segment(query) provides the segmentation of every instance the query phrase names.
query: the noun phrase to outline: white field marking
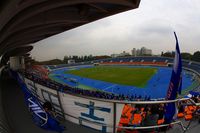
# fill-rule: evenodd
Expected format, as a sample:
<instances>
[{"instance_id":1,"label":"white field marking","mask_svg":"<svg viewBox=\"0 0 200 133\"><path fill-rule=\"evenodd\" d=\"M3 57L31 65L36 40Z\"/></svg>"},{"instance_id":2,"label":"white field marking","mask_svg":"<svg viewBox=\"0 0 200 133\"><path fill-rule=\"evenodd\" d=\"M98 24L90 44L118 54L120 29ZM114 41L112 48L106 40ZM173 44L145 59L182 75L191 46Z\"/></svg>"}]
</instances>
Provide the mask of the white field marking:
<instances>
[{"instance_id":1,"label":"white field marking","mask_svg":"<svg viewBox=\"0 0 200 133\"><path fill-rule=\"evenodd\" d=\"M115 87L113 86L118 86L114 84L115 85L112 85L104 89L104 91L109 89L110 88Z\"/></svg>"}]
</instances>

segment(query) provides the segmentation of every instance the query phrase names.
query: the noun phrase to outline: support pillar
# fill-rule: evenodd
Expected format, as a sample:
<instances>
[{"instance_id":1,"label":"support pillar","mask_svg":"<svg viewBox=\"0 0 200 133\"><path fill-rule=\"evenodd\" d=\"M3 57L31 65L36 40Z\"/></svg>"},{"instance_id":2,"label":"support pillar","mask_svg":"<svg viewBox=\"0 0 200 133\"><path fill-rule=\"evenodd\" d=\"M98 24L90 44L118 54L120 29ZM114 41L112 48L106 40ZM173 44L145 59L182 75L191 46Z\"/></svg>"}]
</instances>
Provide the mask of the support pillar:
<instances>
[{"instance_id":1,"label":"support pillar","mask_svg":"<svg viewBox=\"0 0 200 133\"><path fill-rule=\"evenodd\" d=\"M10 67L12 70L16 70L25 69L25 64L24 57L22 56L12 56L14 57L10 57Z\"/></svg>"}]
</instances>

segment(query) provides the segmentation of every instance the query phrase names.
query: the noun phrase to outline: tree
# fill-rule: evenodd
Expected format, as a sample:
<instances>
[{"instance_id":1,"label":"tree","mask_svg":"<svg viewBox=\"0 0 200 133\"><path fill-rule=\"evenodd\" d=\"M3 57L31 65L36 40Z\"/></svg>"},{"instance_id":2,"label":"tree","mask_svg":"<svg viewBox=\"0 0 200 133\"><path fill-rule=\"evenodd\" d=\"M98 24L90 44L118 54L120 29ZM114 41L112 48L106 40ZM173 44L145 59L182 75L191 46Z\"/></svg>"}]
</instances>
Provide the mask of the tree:
<instances>
[{"instance_id":1,"label":"tree","mask_svg":"<svg viewBox=\"0 0 200 133\"><path fill-rule=\"evenodd\" d=\"M191 60L192 56L190 53L184 52L185 53L181 53L181 57L184 59L189 60Z\"/></svg>"},{"instance_id":2,"label":"tree","mask_svg":"<svg viewBox=\"0 0 200 133\"><path fill-rule=\"evenodd\" d=\"M198 51L194 53L192 57L192 60L200 62L200 51Z\"/></svg>"},{"instance_id":3,"label":"tree","mask_svg":"<svg viewBox=\"0 0 200 133\"><path fill-rule=\"evenodd\" d=\"M164 54L163 50L161 53L161 56L165 55Z\"/></svg>"},{"instance_id":4,"label":"tree","mask_svg":"<svg viewBox=\"0 0 200 133\"><path fill-rule=\"evenodd\" d=\"M89 58L85 55L84 57L84 61L87 61L88 59Z\"/></svg>"},{"instance_id":5,"label":"tree","mask_svg":"<svg viewBox=\"0 0 200 133\"><path fill-rule=\"evenodd\" d=\"M39 62L39 64L44 65L56 65L64 63L61 61L63 60L57 59L53 59L51 60Z\"/></svg>"},{"instance_id":6,"label":"tree","mask_svg":"<svg viewBox=\"0 0 200 133\"><path fill-rule=\"evenodd\" d=\"M165 54L164 52L162 56L167 57L174 57L174 53L172 52L165 52Z\"/></svg>"},{"instance_id":7,"label":"tree","mask_svg":"<svg viewBox=\"0 0 200 133\"><path fill-rule=\"evenodd\" d=\"M64 56L63 62L66 63L68 62L69 58L68 56Z\"/></svg>"},{"instance_id":8,"label":"tree","mask_svg":"<svg viewBox=\"0 0 200 133\"><path fill-rule=\"evenodd\" d=\"M73 58L72 59L76 61L78 58L79 57L75 55L71 57Z\"/></svg>"}]
</instances>

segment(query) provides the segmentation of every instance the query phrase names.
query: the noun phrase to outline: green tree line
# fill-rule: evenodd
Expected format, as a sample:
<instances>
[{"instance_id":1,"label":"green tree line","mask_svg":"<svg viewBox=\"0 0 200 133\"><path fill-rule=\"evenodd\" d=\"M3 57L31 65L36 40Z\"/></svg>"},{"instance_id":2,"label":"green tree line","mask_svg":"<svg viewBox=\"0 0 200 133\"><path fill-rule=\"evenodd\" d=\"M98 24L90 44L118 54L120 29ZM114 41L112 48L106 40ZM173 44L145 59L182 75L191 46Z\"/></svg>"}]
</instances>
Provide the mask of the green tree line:
<instances>
[{"instance_id":1,"label":"green tree line","mask_svg":"<svg viewBox=\"0 0 200 133\"><path fill-rule=\"evenodd\" d=\"M54 59L46 61L40 61L42 62L36 61L34 61L34 64L47 65L54 65L63 64L67 64L68 62L68 60L75 60L76 63L90 61L101 59L110 58L112 57L106 55L98 56L91 56L93 55L85 56L79 56L73 55L75 56L64 56L63 60L59 59Z\"/></svg>"},{"instance_id":2,"label":"green tree line","mask_svg":"<svg viewBox=\"0 0 200 133\"><path fill-rule=\"evenodd\" d=\"M200 51L196 51L195 53L194 51L194 54L189 53L185 52L181 53L182 60L183 59L194 61L200 62ZM161 56L166 57L174 57L175 56L175 52L164 52L166 53L162 52Z\"/></svg>"}]
</instances>

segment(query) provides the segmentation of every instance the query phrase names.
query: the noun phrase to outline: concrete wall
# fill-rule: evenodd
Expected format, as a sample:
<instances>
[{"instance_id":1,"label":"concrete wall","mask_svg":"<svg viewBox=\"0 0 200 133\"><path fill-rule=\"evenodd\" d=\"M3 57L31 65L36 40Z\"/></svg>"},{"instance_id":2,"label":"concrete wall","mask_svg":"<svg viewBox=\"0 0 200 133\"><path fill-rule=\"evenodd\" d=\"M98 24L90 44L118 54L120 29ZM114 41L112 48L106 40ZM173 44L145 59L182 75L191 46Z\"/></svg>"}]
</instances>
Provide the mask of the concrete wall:
<instances>
[{"instance_id":1,"label":"concrete wall","mask_svg":"<svg viewBox=\"0 0 200 133\"><path fill-rule=\"evenodd\" d=\"M22 56L13 56L15 57L10 57L10 67L12 70L16 70L23 69L25 68L24 57Z\"/></svg>"}]
</instances>

